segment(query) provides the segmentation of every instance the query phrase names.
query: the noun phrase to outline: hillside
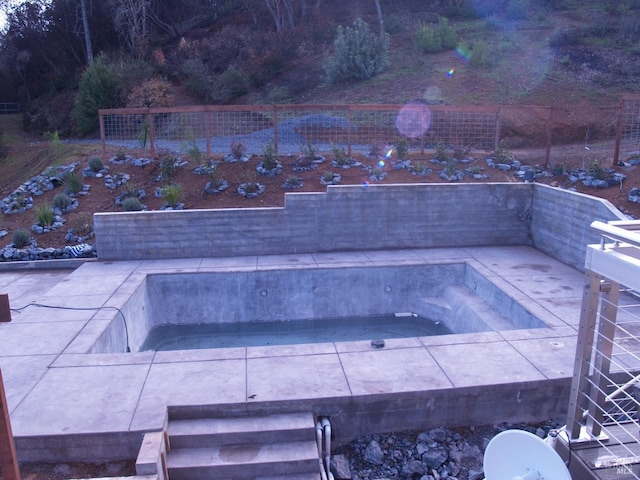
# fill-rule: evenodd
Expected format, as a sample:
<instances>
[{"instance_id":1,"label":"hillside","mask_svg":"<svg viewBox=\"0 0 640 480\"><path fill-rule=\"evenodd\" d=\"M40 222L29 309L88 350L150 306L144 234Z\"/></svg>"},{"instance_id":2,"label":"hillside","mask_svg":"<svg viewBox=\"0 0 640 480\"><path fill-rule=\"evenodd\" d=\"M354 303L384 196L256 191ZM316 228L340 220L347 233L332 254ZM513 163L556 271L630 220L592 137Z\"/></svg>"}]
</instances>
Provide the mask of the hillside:
<instances>
[{"instance_id":1,"label":"hillside","mask_svg":"<svg viewBox=\"0 0 640 480\"><path fill-rule=\"evenodd\" d=\"M300 103L317 104L372 103L401 104L418 99L426 102L459 105L540 105L557 107L559 113L554 138L556 167L561 164L565 172L591 164L611 166L611 139L609 126L596 107L618 105L621 94L636 92L640 78L640 44L623 36L630 30L622 11L605 12L599 2L569 2L566 9L541 9L532 1L523 18L506 11L480 18L453 19L458 48L429 55L420 51L414 42L416 30L435 23L447 3L408 1L382 5L386 27L390 35L390 69L365 81L327 84L324 69L338 23L348 25L359 15L375 26L377 21L373 2L331 2L301 29L280 37L268 32L251 33L251 17L244 13L225 19L226 23L192 29L178 42L170 40L154 51L165 63L155 65L155 72L170 81L175 105L201 104L187 78L178 74L178 58L207 50L209 67L217 60L211 49L244 34L255 39L271 38L275 43L264 45L260 67L273 66L258 83L253 72L247 91L229 101L235 104ZM271 179L256 176L255 168L260 159L255 157L248 164L223 164L220 154L211 160L220 162L219 172L231 185L226 191L213 195L202 193L207 179L193 174L194 162L178 170L173 182L181 185L183 208L213 208L279 206L284 204L284 181L290 176L299 176L305 185L298 191L324 191L320 176L330 170L341 174L341 184L363 184L370 180L363 169L335 170L327 161L318 170L297 175L292 169L295 158L282 157L284 172ZM89 136L81 141L22 132L20 117L0 116L3 143L9 147L9 156L0 163L0 195L5 198L23 182L51 166L77 163L76 172L88 166L88 158L101 152L98 143ZM101 178L82 179L90 188L88 195L78 197L79 208L64 215L67 224L56 232L31 235L40 246L63 246L68 226L86 223L87 215L97 211L123 211L114 199L126 189L145 189L147 209L159 209L165 201L152 195L161 186L156 179L160 170L160 158L146 169L108 163L117 151L112 147L103 161L111 173L129 174L128 186L112 190L105 187ZM615 170L628 178L618 187L599 189L569 182L566 175L543 177L539 181L609 199L617 207L636 218L640 217L640 205L627 201L629 190L640 186L640 166L615 166ZM505 141L517 158L532 165L538 164L542 146L529 130L540 119L524 117L510 120ZM35 103L43 114L30 109L25 116L27 125L55 125L54 120L73 125L68 105L73 92L67 92ZM9 244L16 229L31 229L37 208L52 203L62 186L34 198L34 208L24 213L2 216L0 227L7 232L3 245ZM382 183L439 182L441 166L430 165L434 151L421 156L413 153L410 161L433 167L433 174L421 177L389 168ZM463 181L521 181L511 173L487 168L485 158L491 152L473 152L472 168L481 169L488 178ZM249 200L234 192L248 178L259 179L266 187L266 193ZM239 50L234 64L249 70L257 55L243 56ZM473 50L479 51L481 44L485 52L483 62L472 61ZM213 82L220 80L224 67L220 65L211 77ZM639 11L630 9L626 18L636 18ZM375 163L359 157L361 163L375 168ZM596 141L605 142L601 150L591 146ZM145 152L128 151L133 157L144 156Z\"/></svg>"}]
</instances>

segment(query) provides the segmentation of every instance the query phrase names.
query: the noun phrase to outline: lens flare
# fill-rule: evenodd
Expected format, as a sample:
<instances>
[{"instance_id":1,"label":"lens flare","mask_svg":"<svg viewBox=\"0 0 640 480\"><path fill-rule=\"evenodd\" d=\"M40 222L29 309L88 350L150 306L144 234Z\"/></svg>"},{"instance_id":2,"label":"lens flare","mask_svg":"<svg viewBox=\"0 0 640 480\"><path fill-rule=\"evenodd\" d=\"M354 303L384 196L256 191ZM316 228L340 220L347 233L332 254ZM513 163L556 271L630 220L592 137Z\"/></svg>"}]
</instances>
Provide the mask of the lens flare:
<instances>
[{"instance_id":1,"label":"lens flare","mask_svg":"<svg viewBox=\"0 0 640 480\"><path fill-rule=\"evenodd\" d=\"M364 180L362 183L362 185L365 189L366 188L369 186L369 182L368 180Z\"/></svg>"},{"instance_id":2,"label":"lens flare","mask_svg":"<svg viewBox=\"0 0 640 480\"><path fill-rule=\"evenodd\" d=\"M422 101L414 101L403 106L400 110L396 119L396 129L404 136L410 138L419 138L426 133L430 127L432 116L427 104Z\"/></svg>"},{"instance_id":3,"label":"lens flare","mask_svg":"<svg viewBox=\"0 0 640 480\"><path fill-rule=\"evenodd\" d=\"M384 168L385 164L385 161L383 160L379 160L378 165L379 168Z\"/></svg>"},{"instance_id":4,"label":"lens flare","mask_svg":"<svg viewBox=\"0 0 640 480\"><path fill-rule=\"evenodd\" d=\"M447 73L447 75L450 79L452 77L455 72L455 68L450 69Z\"/></svg>"},{"instance_id":5,"label":"lens flare","mask_svg":"<svg viewBox=\"0 0 640 480\"><path fill-rule=\"evenodd\" d=\"M387 152L385 156L386 159L390 158L393 152L393 148L390 148Z\"/></svg>"},{"instance_id":6,"label":"lens flare","mask_svg":"<svg viewBox=\"0 0 640 480\"><path fill-rule=\"evenodd\" d=\"M472 51L467 47L463 45L458 45L455 50L458 55L466 62L470 61L472 55Z\"/></svg>"}]
</instances>

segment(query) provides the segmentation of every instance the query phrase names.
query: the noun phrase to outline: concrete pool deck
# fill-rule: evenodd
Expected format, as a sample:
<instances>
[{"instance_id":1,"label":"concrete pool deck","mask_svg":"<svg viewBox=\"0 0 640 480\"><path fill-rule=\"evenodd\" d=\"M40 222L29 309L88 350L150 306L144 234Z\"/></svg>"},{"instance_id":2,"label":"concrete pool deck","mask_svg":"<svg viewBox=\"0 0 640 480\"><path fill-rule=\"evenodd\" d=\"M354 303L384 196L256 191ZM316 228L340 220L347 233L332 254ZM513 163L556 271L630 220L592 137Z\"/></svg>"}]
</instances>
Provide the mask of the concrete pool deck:
<instances>
[{"instance_id":1,"label":"concrete pool deck","mask_svg":"<svg viewBox=\"0 0 640 480\"><path fill-rule=\"evenodd\" d=\"M137 450L143 433L164 428L168 406L204 406L244 409L252 404L265 405L327 405L336 399L433 392L434 398L459 391L477 399L481 406L483 393L502 385L523 385L551 398L556 413L564 410L573 367L584 280L584 274L530 247L490 247L482 248L423 249L164 260L88 262L74 270L0 270L0 291L9 294L12 309L32 303L72 308L68 310L30 306L12 314L12 322L0 325L0 362L20 461L90 458L92 451L96 460L128 457ZM388 340L384 349L373 349L369 341L163 352L86 354L91 345L86 341L113 316L113 310L92 310L101 307L122 307L133 286L150 273L258 271L295 268L433 264L465 261L496 284L508 284L517 290L518 302L550 327L544 328ZM504 411L502 422L517 414L518 397L504 399L515 406ZM548 414L541 406L540 415Z\"/></svg>"}]
</instances>

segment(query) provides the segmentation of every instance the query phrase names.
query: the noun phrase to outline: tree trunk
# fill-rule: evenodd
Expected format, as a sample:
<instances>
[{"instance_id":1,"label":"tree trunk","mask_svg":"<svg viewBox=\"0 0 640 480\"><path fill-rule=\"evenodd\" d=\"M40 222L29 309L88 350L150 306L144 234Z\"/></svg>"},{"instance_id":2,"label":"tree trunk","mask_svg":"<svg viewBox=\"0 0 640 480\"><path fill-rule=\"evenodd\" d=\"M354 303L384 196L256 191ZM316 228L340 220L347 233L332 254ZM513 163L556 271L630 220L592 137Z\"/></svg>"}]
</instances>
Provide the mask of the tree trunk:
<instances>
[{"instance_id":1,"label":"tree trunk","mask_svg":"<svg viewBox=\"0 0 640 480\"><path fill-rule=\"evenodd\" d=\"M80 0L82 17L84 36L86 50L87 62L90 66L93 62L93 54L89 26L87 11L86 6L86 0Z\"/></svg>"},{"instance_id":2,"label":"tree trunk","mask_svg":"<svg viewBox=\"0 0 640 480\"><path fill-rule=\"evenodd\" d=\"M379 24L380 31L380 35L383 36L385 32L383 18L380 2L380 0L375 0L376 7Z\"/></svg>"}]
</instances>

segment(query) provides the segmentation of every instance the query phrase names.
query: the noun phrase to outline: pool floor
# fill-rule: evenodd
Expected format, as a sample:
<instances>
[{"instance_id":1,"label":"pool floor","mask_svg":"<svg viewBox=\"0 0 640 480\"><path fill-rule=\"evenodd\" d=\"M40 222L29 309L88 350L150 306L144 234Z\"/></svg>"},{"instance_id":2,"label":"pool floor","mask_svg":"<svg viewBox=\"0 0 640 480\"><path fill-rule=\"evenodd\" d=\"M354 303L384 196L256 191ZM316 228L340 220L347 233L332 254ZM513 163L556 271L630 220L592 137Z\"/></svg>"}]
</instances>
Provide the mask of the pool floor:
<instances>
[{"instance_id":1,"label":"pool floor","mask_svg":"<svg viewBox=\"0 0 640 480\"><path fill-rule=\"evenodd\" d=\"M152 329L140 350L160 351L262 346L285 345L389 339L443 335L453 333L444 324L414 314L408 313L370 316L366 317L346 317L342 318L234 323L164 325Z\"/></svg>"}]
</instances>

